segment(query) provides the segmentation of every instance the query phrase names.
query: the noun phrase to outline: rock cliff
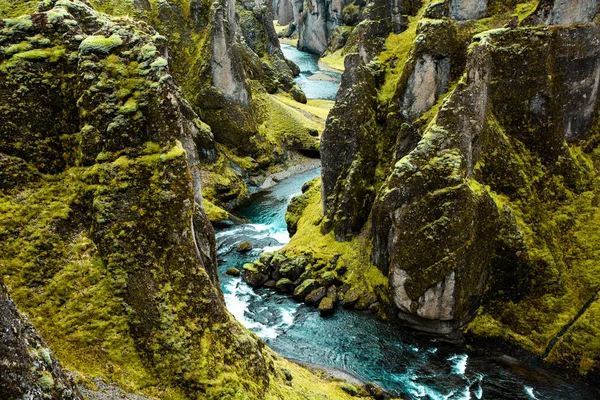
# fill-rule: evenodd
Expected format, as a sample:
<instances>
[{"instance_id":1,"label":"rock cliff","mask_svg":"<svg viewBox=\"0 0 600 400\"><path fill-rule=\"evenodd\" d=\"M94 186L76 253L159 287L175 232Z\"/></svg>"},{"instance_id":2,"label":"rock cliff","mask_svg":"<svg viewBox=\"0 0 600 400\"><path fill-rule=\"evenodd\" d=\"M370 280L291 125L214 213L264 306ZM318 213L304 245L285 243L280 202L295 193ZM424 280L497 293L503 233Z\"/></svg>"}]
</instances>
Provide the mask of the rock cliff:
<instances>
[{"instance_id":1,"label":"rock cliff","mask_svg":"<svg viewBox=\"0 0 600 400\"><path fill-rule=\"evenodd\" d=\"M56 0L41 3L36 13L0 20L0 201L0 272L15 303L30 319L59 360L85 384L89 376L100 376L128 391L160 398L300 398L307 390L310 395L347 399L340 388L284 361L269 350L260 339L247 331L226 311L216 272L214 233L203 208L202 168L215 160L215 143L211 132L175 84L170 70L165 38L145 22L99 13L84 1ZM1 345L16 349L14 354L1 351L0 387L8 387L11 399L30 392L34 397L75 398L79 396L33 328L20 317L0 285L2 337Z\"/></svg>"},{"instance_id":2,"label":"rock cliff","mask_svg":"<svg viewBox=\"0 0 600 400\"><path fill-rule=\"evenodd\" d=\"M393 312L406 324L420 330L454 337L461 330L475 336L500 338L539 354L547 361L573 368L584 374L596 369L600 361L600 343L591 337L600 333L600 326L591 327L599 285L592 247L598 245L598 236L591 233L598 222L597 157L598 88L600 68L596 2L464 1L428 1L412 15L406 12L405 27L394 34L392 14L376 12L389 6L375 1L365 8L360 26L371 26L368 36L355 29L347 40L355 44L354 53L346 57L341 88L322 137L322 220L308 213L293 217L298 230L289 248L301 252L308 221L322 229L322 240L329 242L331 235L371 255L371 261L386 278ZM380 284L381 277L348 257L350 253L340 256L350 264L349 271L373 283L367 292ZM378 288L380 301L386 301L386 291ZM319 246L309 246L318 258Z\"/></svg>"},{"instance_id":3,"label":"rock cliff","mask_svg":"<svg viewBox=\"0 0 600 400\"><path fill-rule=\"evenodd\" d=\"M209 2L172 0L168 1L124 2L113 0L93 0L93 4L100 10L113 15L129 15L154 27L164 38L165 57L168 61L174 80L189 100L191 107L209 127L217 145L214 161L203 176L208 199L224 207L234 205L245 197L252 186L259 186L261 178L269 168L286 163L294 153L313 154L318 151L318 141L309 135L310 121L297 121L285 114L281 115L276 127L266 127L270 116L281 106L269 95L277 92L286 93L298 101L306 102L306 96L293 80L296 67L284 59L273 24L272 7L251 1L232 1Z\"/></svg>"},{"instance_id":4,"label":"rock cliff","mask_svg":"<svg viewBox=\"0 0 600 400\"><path fill-rule=\"evenodd\" d=\"M298 36L298 48L321 55L327 51L331 53L336 51L347 45L352 49L356 44L353 39L348 44L348 38L376 36L382 38L391 32L398 33L404 31L407 27L408 16L416 13L421 6L422 0L380 0L370 2L342 0L307 0L299 10L299 16L296 11L297 7L293 8L294 19L279 21L280 24L291 23L297 26Z\"/></svg>"}]
</instances>

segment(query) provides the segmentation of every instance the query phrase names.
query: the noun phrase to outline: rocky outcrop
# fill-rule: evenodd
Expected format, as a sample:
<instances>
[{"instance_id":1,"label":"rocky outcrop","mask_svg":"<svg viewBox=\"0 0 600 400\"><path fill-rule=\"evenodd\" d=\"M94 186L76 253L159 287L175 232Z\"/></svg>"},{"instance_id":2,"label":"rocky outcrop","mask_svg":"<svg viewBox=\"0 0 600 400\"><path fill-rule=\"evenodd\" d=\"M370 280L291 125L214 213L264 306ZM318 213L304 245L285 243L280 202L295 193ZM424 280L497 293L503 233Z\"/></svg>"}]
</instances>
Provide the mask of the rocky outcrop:
<instances>
[{"instance_id":1,"label":"rocky outcrop","mask_svg":"<svg viewBox=\"0 0 600 400\"><path fill-rule=\"evenodd\" d=\"M331 26L339 22L333 15L329 16L330 7L331 3L326 0L308 0L305 4L299 22L298 29L299 33L298 50L307 51L321 55L327 48Z\"/></svg>"},{"instance_id":2,"label":"rocky outcrop","mask_svg":"<svg viewBox=\"0 0 600 400\"><path fill-rule=\"evenodd\" d=\"M416 31L419 38L411 58L407 61L387 110L377 104L377 78L382 75L381 64L369 62L373 56L350 55L346 59L347 72L343 75L340 91L321 139L322 156L323 202L326 219L324 226L326 231L334 229L337 240L348 240L361 231L368 217L378 187L382 182L377 172L389 167L395 151L398 158L416 144L414 132L407 123L411 124L433 106L447 89L451 80L456 78L465 59L460 55L463 47L457 38L458 32L455 24L450 21L422 21ZM363 47L377 51L378 46L367 46ZM361 110L356 110L355 104L362 104Z\"/></svg>"},{"instance_id":3,"label":"rocky outcrop","mask_svg":"<svg viewBox=\"0 0 600 400\"><path fill-rule=\"evenodd\" d=\"M538 25L542 24L549 25L571 24L579 22L592 22L596 16L600 11L600 3L596 0L574 0L570 1L560 0L544 0L539 2L538 6L535 12L525 20L525 24Z\"/></svg>"},{"instance_id":4,"label":"rocky outcrop","mask_svg":"<svg viewBox=\"0 0 600 400\"><path fill-rule=\"evenodd\" d=\"M301 256L289 255L281 252L263 253L257 261L243 265L242 280L254 287L273 287L280 292L293 295L295 299L318 308L324 316L333 313L338 304L363 310L368 309L375 304L372 308L376 313L378 303L376 298L372 295L366 296L361 291L347 283L346 267L336 259L327 261L316 259L308 252Z\"/></svg>"},{"instance_id":5,"label":"rocky outcrop","mask_svg":"<svg viewBox=\"0 0 600 400\"><path fill-rule=\"evenodd\" d=\"M390 32L399 33L405 30L407 26L407 16L416 14L422 4L422 0L381 0L365 3L358 1L307 0L304 4L298 23L298 30L299 36L298 49L311 52L321 55L328 49L332 51L342 47L345 41L331 48L330 40L340 35L343 31L338 30L343 26L353 26L362 21L353 36L362 38L363 45L371 43L379 38L383 40ZM378 52L371 52L374 56Z\"/></svg>"},{"instance_id":6,"label":"rocky outcrop","mask_svg":"<svg viewBox=\"0 0 600 400\"><path fill-rule=\"evenodd\" d=\"M418 329L452 337L462 330L485 336L501 337L542 355L548 344L598 288L594 281L585 277L577 286L571 283L595 271L584 248L589 246L575 237L586 237L596 243L595 235L585 234L596 224L594 154L597 143L598 99L598 27L592 22L597 12L595 2L540 2L515 7L499 2L445 2L429 2L423 11L425 18L408 21L407 29L398 36L386 37L392 18L372 27L377 34L362 36L360 27L379 18L367 18L350 33L356 54L348 55L341 88L321 139L323 220L312 218L326 239L332 230L336 239L371 253L371 260L387 278L392 297L379 296L379 301L392 304L401 320ZM597 367L600 356L593 346L580 341L575 351L576 333L558 350L546 360L587 371ZM572 213L576 207L585 210L581 216ZM569 256L575 247L582 258ZM357 264L350 269L360 274L361 267ZM291 238L295 251L302 251ZM411 41L410 50L402 45ZM369 12L376 12L375 2Z\"/></svg>"},{"instance_id":7,"label":"rocky outcrop","mask_svg":"<svg viewBox=\"0 0 600 400\"><path fill-rule=\"evenodd\" d=\"M478 19L484 16L487 10L488 6L488 0L450 0L449 5L449 14L451 18L459 21L462 20L469 20Z\"/></svg>"},{"instance_id":8,"label":"rocky outcrop","mask_svg":"<svg viewBox=\"0 0 600 400\"><path fill-rule=\"evenodd\" d=\"M345 240L348 233L359 231L368 216L362 211L371 207L374 197L373 182L378 161L375 136L376 124L375 118L376 98L375 82L372 74L358 54L347 56L345 63L347 72L343 76L335 107L330 112L325 130L321 138L321 148L327 150L322 153L322 199L326 216L325 229L329 230L333 228L338 240ZM360 108L356 109L355 104L361 104Z\"/></svg>"},{"instance_id":9,"label":"rocky outcrop","mask_svg":"<svg viewBox=\"0 0 600 400\"><path fill-rule=\"evenodd\" d=\"M303 12L304 0L274 0L273 6L275 17L278 21L279 25L284 25L293 24L293 30L299 25L300 16Z\"/></svg>"},{"instance_id":10,"label":"rocky outcrop","mask_svg":"<svg viewBox=\"0 0 600 400\"><path fill-rule=\"evenodd\" d=\"M8 293L2 281L0 280L0 339L0 388L3 398L8 399L34 398L39 399L46 398L66 400L83 398L72 381L65 373L46 344L28 320L18 312Z\"/></svg>"},{"instance_id":11,"label":"rocky outcrop","mask_svg":"<svg viewBox=\"0 0 600 400\"><path fill-rule=\"evenodd\" d=\"M293 82L294 66L284 59L273 24L271 5L247 1L224 0L212 3L188 2L179 0L138 2L130 3L111 0L95 0L99 9L113 15L128 15L147 22L165 37L162 49L170 48L164 55L168 61L174 80L186 95L193 109L210 130L218 146L214 161L203 174L208 200L215 206L228 208L238 203L252 190L248 186L259 186L267 168L273 165L286 163L294 153L305 150L312 151L319 143L310 137L307 126L298 126L297 121L286 115L282 116L280 126L295 124L284 133L265 128L270 116L280 106L268 95L278 92L289 92L294 99L305 100L304 92ZM246 157L247 162L238 162Z\"/></svg>"},{"instance_id":12,"label":"rocky outcrop","mask_svg":"<svg viewBox=\"0 0 600 400\"><path fill-rule=\"evenodd\" d=\"M0 90L2 94L0 140L3 179L8 183L0 198L3 209L12 209L11 216L3 213L0 223L1 274L5 276L16 304L30 316L57 356L71 369L103 375L130 389L153 386L164 393L186 393L192 397L222 398L225 392L262 399L271 381L268 358L259 339L249 335L226 311L216 273L214 232L203 210L199 165L214 156L214 144L210 135L174 83L160 48L161 37L146 24L98 13L84 2L59 0L44 3L36 14L0 21ZM47 366L39 365L40 372L26 370L42 385L59 390L61 376L52 377L57 365L43 347L38 350ZM21 173L10 166L27 165ZM225 352L230 352L227 363L222 362ZM32 357L27 363L39 363Z\"/></svg>"}]
</instances>

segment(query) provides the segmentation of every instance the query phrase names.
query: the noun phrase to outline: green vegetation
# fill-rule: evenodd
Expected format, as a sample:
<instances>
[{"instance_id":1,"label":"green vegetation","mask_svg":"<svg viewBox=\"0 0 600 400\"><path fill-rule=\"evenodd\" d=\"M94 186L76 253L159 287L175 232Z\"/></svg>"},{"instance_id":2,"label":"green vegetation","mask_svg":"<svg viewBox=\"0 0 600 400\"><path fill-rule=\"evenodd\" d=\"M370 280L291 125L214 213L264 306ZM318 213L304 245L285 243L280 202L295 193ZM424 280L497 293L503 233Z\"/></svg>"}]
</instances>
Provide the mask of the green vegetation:
<instances>
[{"instance_id":1,"label":"green vegetation","mask_svg":"<svg viewBox=\"0 0 600 400\"><path fill-rule=\"evenodd\" d=\"M319 62L332 69L336 72L343 72L345 69L344 62L346 55L346 50L343 48L332 53L324 55L323 57L319 59Z\"/></svg>"},{"instance_id":2,"label":"green vegetation","mask_svg":"<svg viewBox=\"0 0 600 400\"><path fill-rule=\"evenodd\" d=\"M104 54L108 54L117 47L121 46L123 42L120 36L116 34L114 34L108 37L102 36L88 36L81 42L80 47L80 51L84 54L99 53ZM158 60L154 62L158 62Z\"/></svg>"},{"instance_id":3,"label":"green vegetation","mask_svg":"<svg viewBox=\"0 0 600 400\"><path fill-rule=\"evenodd\" d=\"M286 216L286 220L292 218L297 221L297 231L292 237L289 243L283 250L286 256L309 254L316 260L315 265L327 265L334 257L338 257L335 270L342 281L350 285L357 297L366 301L375 297L380 301L392 305L388 280L377 267L373 265L370 259L371 247L369 236L365 234L357 237L351 242L337 242L332 232L323 235L322 230L323 215L321 199L321 184L317 181L304 195L304 208L297 209L301 212L293 216ZM315 276L321 276L323 271L315 267ZM381 312L380 316L385 317Z\"/></svg>"},{"instance_id":4,"label":"green vegetation","mask_svg":"<svg viewBox=\"0 0 600 400\"><path fill-rule=\"evenodd\" d=\"M0 19L4 19L11 18L35 12L39 3L39 0L0 0Z\"/></svg>"}]
</instances>

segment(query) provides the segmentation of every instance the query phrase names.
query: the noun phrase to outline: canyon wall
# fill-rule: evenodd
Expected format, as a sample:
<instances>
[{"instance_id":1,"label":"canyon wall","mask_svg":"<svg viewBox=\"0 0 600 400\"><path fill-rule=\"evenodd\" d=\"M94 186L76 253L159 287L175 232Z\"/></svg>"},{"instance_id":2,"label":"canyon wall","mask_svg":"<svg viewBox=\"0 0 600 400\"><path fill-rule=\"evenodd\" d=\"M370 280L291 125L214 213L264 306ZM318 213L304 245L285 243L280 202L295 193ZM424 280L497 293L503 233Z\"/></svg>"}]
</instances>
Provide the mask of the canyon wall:
<instances>
[{"instance_id":1,"label":"canyon wall","mask_svg":"<svg viewBox=\"0 0 600 400\"><path fill-rule=\"evenodd\" d=\"M597 307L588 307L600 289L594 253L589 250L600 243L593 232L600 217L597 200L598 86L600 81L599 34L596 22L598 3L553 1L431 1L405 18L405 28L394 33L391 13L377 13L389 6L384 2L373 2L365 7L365 19L353 30L348 41L355 43L354 52L346 57L342 84L321 139L322 168L321 201L324 218L311 220L320 227L324 241L332 234L336 240L362 249L387 280L387 291L378 288L379 302L390 304L389 312L414 329L456 338L465 332L474 337L499 338L543 356L546 361L572 368L584 374L598 369L600 347L594 338L600 328L589 326ZM380 281L380 275L348 259L345 284L361 286L365 297ZM365 285L355 281L357 275L373 283ZM293 238L290 248L300 251ZM303 216L293 217L301 227ZM295 234L302 240L302 229Z\"/></svg>"},{"instance_id":2,"label":"canyon wall","mask_svg":"<svg viewBox=\"0 0 600 400\"><path fill-rule=\"evenodd\" d=\"M215 162L217 150L213 134L176 85L168 63L174 49L166 50L166 39L146 22L99 13L86 1L55 0L41 3L36 13L0 20L0 201L0 271L8 290L0 283L0 323L3 333L0 346L11 351L0 354L0 389L12 399L25 395L68 399L81 397L56 360L75 374L80 384L91 384L90 377L99 377L126 390L156 398L301 398L307 391L291 384L291 369L297 385L311 382L310 395L346 398L341 389L278 357L228 313L218 282L214 232L203 207L202 176L207 165ZM233 101L244 102L244 87L226 78L216 81ZM209 64L222 57L215 48L207 59ZM20 311L28 315L31 325L16 311L8 292ZM215 18L226 18L227 11L219 9Z\"/></svg>"}]
</instances>

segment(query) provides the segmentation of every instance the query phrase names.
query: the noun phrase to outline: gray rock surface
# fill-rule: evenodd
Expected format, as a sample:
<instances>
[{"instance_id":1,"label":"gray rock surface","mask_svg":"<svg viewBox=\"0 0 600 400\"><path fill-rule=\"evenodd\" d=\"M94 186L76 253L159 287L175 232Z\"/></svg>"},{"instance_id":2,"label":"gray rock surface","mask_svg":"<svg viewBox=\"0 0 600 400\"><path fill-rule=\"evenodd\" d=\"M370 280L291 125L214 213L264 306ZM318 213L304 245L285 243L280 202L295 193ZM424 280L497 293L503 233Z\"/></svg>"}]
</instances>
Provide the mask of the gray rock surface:
<instances>
[{"instance_id":1,"label":"gray rock surface","mask_svg":"<svg viewBox=\"0 0 600 400\"><path fill-rule=\"evenodd\" d=\"M488 4L488 0L450 0L450 15L452 19L459 20L470 20L482 18L487 10Z\"/></svg>"}]
</instances>

